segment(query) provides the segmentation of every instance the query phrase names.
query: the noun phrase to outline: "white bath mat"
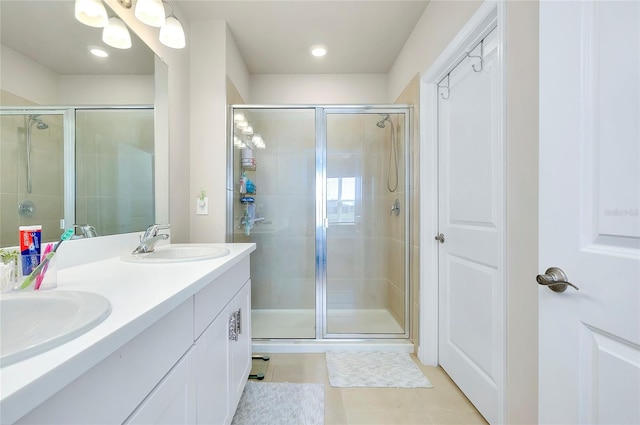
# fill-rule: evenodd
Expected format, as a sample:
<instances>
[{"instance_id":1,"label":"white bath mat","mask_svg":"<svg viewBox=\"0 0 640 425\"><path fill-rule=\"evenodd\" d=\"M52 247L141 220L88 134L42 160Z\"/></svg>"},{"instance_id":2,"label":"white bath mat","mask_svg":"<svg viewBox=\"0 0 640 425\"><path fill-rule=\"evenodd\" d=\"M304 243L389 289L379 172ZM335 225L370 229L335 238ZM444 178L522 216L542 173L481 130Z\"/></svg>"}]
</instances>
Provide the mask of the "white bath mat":
<instances>
[{"instance_id":1,"label":"white bath mat","mask_svg":"<svg viewBox=\"0 0 640 425\"><path fill-rule=\"evenodd\" d=\"M319 425L324 424L324 384L271 383L267 383L248 381L231 425Z\"/></svg>"},{"instance_id":2,"label":"white bath mat","mask_svg":"<svg viewBox=\"0 0 640 425\"><path fill-rule=\"evenodd\" d=\"M414 362L408 353L380 352L327 352L326 357L330 384L334 387L391 387L400 388L433 387L428 379Z\"/></svg>"}]
</instances>

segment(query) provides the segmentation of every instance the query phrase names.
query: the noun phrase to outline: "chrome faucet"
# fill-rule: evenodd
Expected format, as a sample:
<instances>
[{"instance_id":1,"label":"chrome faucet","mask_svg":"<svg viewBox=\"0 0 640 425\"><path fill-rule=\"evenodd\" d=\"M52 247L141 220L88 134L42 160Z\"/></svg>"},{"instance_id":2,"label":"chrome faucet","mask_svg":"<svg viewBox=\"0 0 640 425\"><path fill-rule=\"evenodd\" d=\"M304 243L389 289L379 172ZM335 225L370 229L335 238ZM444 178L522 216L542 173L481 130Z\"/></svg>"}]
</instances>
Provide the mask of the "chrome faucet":
<instances>
[{"instance_id":1,"label":"chrome faucet","mask_svg":"<svg viewBox=\"0 0 640 425\"><path fill-rule=\"evenodd\" d=\"M158 241L163 240L167 240L170 236L167 234L158 234L159 230L169 229L171 225L167 224L153 224L148 227L145 232L140 239L140 243L136 249L132 252L133 254L148 253L154 251L155 246Z\"/></svg>"},{"instance_id":2,"label":"chrome faucet","mask_svg":"<svg viewBox=\"0 0 640 425\"><path fill-rule=\"evenodd\" d=\"M72 239L81 238L90 238L98 236L97 232L94 226L87 224L75 224L72 226L76 229L80 229L82 233L82 236L76 236L72 237Z\"/></svg>"}]
</instances>

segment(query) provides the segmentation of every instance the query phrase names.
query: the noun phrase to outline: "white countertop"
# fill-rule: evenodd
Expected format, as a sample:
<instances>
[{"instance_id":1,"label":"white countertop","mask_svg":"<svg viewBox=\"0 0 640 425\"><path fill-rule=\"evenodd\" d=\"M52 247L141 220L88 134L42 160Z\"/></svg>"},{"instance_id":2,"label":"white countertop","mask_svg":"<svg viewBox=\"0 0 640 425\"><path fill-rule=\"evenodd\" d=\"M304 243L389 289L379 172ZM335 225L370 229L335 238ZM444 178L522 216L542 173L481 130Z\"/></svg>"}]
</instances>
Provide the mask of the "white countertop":
<instances>
[{"instance_id":1,"label":"white countertop","mask_svg":"<svg viewBox=\"0 0 640 425\"><path fill-rule=\"evenodd\" d=\"M54 291L71 290L92 292L106 297L111 303L111 313L103 322L84 334L58 347L19 362L0 368L0 423L12 423L40 404L111 354L255 250L255 244L210 244L229 248L230 255L211 260L164 264L137 264L125 262L116 257L58 270L58 288Z\"/></svg>"}]
</instances>

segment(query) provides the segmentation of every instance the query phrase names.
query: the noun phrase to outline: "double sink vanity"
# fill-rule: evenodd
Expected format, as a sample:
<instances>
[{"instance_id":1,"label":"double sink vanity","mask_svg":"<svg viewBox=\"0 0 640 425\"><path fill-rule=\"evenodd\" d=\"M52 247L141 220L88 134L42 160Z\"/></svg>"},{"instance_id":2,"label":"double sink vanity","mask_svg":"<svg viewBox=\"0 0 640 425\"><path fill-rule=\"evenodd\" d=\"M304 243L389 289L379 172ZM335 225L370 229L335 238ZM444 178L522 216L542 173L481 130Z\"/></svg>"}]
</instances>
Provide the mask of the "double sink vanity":
<instances>
[{"instance_id":1,"label":"double sink vanity","mask_svg":"<svg viewBox=\"0 0 640 425\"><path fill-rule=\"evenodd\" d=\"M62 268L58 271L58 289L3 295L0 299L2 335L0 357L0 424L54 423L76 424L99 423L192 423L227 424L231 422L251 368L251 348L249 255L255 248L254 244L170 244L157 247L155 251L141 255L119 254Z\"/></svg>"}]
</instances>

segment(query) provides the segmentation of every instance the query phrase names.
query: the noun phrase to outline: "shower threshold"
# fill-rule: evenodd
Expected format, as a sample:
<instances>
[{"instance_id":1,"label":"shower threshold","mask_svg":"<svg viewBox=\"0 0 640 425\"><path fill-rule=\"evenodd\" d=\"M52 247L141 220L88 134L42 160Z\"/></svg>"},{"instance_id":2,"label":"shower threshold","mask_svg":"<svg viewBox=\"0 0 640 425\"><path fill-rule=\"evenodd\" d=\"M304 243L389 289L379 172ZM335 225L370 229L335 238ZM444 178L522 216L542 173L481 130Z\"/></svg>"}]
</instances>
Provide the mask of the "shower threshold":
<instances>
[{"instance_id":1,"label":"shower threshold","mask_svg":"<svg viewBox=\"0 0 640 425\"><path fill-rule=\"evenodd\" d=\"M330 332L336 334L361 334L361 337L345 339L331 339L315 340L315 309L253 309L252 314L252 326L253 352L277 353L282 352L322 352L338 350L387 351L412 352L414 348L412 343L406 339L398 339L391 336L403 333L403 329L386 309L329 309L328 314L328 327ZM391 334L388 339L382 338L368 339L366 334Z\"/></svg>"}]
</instances>

